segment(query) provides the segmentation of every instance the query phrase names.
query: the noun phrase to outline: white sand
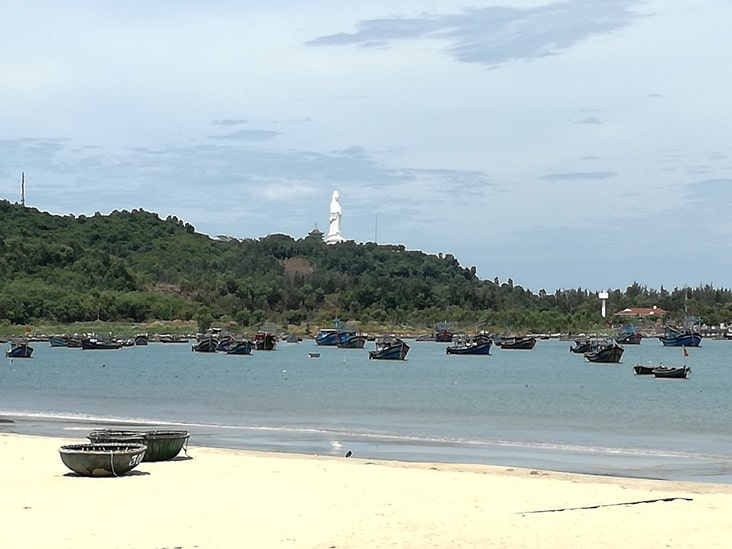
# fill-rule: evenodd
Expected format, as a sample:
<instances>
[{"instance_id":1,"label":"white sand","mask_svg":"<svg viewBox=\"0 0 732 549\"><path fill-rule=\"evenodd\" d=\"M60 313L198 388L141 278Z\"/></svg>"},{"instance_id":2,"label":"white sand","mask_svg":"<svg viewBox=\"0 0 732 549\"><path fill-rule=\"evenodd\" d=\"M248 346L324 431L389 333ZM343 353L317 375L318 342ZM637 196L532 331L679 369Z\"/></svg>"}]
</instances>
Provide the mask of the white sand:
<instances>
[{"instance_id":1,"label":"white sand","mask_svg":"<svg viewBox=\"0 0 732 549\"><path fill-rule=\"evenodd\" d=\"M421 464L210 449L190 446L188 459L151 463L143 462L128 475L116 478L90 478L74 476L59 459L60 445L85 441L0 434L0 548L229 548L310 547L314 548L597 547L627 548L690 547L732 547L732 485L723 485L611 478L473 465ZM678 498L650 503L632 502Z\"/></svg>"}]
</instances>

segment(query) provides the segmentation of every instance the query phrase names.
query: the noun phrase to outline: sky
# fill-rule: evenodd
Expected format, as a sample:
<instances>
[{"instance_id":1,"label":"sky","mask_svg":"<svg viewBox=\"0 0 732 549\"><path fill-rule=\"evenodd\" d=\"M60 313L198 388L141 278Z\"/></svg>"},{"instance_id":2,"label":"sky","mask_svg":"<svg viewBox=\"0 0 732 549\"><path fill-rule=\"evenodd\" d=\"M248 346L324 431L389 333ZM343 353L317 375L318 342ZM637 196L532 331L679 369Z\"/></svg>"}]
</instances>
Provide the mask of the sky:
<instances>
[{"instance_id":1,"label":"sky","mask_svg":"<svg viewBox=\"0 0 732 549\"><path fill-rule=\"evenodd\" d=\"M139 209L178 217L204 234L256 239L280 233L303 239L315 226L327 233L330 197L336 189L340 194L342 235L350 241L400 245L432 254L453 254L464 267L476 267L479 278L512 282L532 291L582 288L594 291L624 289L636 282L651 289L711 286L732 289L732 33L732 3L725 0L590 0L534 1L372 0L368 2L270 0L266 2L226 0L0 1L0 198L20 203L22 172L26 178L26 205L60 215Z\"/></svg>"}]
</instances>

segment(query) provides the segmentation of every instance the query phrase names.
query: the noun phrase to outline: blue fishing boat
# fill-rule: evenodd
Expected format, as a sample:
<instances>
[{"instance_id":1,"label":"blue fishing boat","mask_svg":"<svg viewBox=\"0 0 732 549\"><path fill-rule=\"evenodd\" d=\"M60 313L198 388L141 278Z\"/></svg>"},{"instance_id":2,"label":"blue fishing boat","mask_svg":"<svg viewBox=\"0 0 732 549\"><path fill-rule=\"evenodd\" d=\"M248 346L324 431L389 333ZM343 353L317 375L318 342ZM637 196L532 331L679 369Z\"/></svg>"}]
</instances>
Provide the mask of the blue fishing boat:
<instances>
[{"instance_id":1,"label":"blue fishing boat","mask_svg":"<svg viewBox=\"0 0 732 549\"><path fill-rule=\"evenodd\" d=\"M659 341L666 347L698 347L701 342L702 338L701 334L697 331L694 324L686 324L682 327L666 326L663 331L663 335L658 337Z\"/></svg>"},{"instance_id":2,"label":"blue fishing boat","mask_svg":"<svg viewBox=\"0 0 732 549\"><path fill-rule=\"evenodd\" d=\"M365 345L367 338L356 331L345 330L338 333L336 337L336 346L340 348L351 349L363 349Z\"/></svg>"},{"instance_id":3,"label":"blue fishing boat","mask_svg":"<svg viewBox=\"0 0 732 549\"><path fill-rule=\"evenodd\" d=\"M66 336L49 336L49 342L51 347L68 347L69 338Z\"/></svg>"},{"instance_id":4,"label":"blue fishing boat","mask_svg":"<svg viewBox=\"0 0 732 549\"><path fill-rule=\"evenodd\" d=\"M627 324L618 330L615 336L615 340L617 343L622 345L627 344L640 344L643 336L635 324Z\"/></svg>"},{"instance_id":5,"label":"blue fishing boat","mask_svg":"<svg viewBox=\"0 0 732 549\"><path fill-rule=\"evenodd\" d=\"M324 328L319 330L315 337L315 343L320 346L336 346L337 343L338 331L336 328Z\"/></svg>"},{"instance_id":6,"label":"blue fishing boat","mask_svg":"<svg viewBox=\"0 0 732 549\"><path fill-rule=\"evenodd\" d=\"M334 319L335 328L321 328L315 336L315 341L318 346L335 346L343 348L363 348L366 341L366 337L361 335L357 329L353 328L339 326L339 318Z\"/></svg>"},{"instance_id":7,"label":"blue fishing boat","mask_svg":"<svg viewBox=\"0 0 732 549\"><path fill-rule=\"evenodd\" d=\"M218 343L215 351L220 351L227 352L229 348L230 348L236 344L236 341L233 336L229 335L224 335L226 336L222 336L218 339Z\"/></svg>"},{"instance_id":8,"label":"blue fishing boat","mask_svg":"<svg viewBox=\"0 0 732 549\"><path fill-rule=\"evenodd\" d=\"M376 343L376 350L369 351L369 359L390 360L405 360L407 354L410 348L409 344L398 338L388 338L377 342Z\"/></svg>"},{"instance_id":9,"label":"blue fishing boat","mask_svg":"<svg viewBox=\"0 0 732 549\"><path fill-rule=\"evenodd\" d=\"M250 355L252 351L253 345L251 341L247 339L240 341L236 341L225 349L225 354L238 355Z\"/></svg>"},{"instance_id":10,"label":"blue fishing boat","mask_svg":"<svg viewBox=\"0 0 732 549\"><path fill-rule=\"evenodd\" d=\"M5 351L6 357L11 358L32 358L33 348L29 344L25 343L11 343L11 348Z\"/></svg>"},{"instance_id":11,"label":"blue fishing boat","mask_svg":"<svg viewBox=\"0 0 732 549\"><path fill-rule=\"evenodd\" d=\"M488 336L480 335L473 338L458 340L456 344L451 346L446 347L446 354L451 355L490 355L490 350L493 342Z\"/></svg>"},{"instance_id":12,"label":"blue fishing boat","mask_svg":"<svg viewBox=\"0 0 732 549\"><path fill-rule=\"evenodd\" d=\"M593 350L593 346L596 346L598 342L598 338L594 337L588 337L583 339L575 339L574 346L570 347L570 352L579 354L583 354Z\"/></svg>"}]
</instances>

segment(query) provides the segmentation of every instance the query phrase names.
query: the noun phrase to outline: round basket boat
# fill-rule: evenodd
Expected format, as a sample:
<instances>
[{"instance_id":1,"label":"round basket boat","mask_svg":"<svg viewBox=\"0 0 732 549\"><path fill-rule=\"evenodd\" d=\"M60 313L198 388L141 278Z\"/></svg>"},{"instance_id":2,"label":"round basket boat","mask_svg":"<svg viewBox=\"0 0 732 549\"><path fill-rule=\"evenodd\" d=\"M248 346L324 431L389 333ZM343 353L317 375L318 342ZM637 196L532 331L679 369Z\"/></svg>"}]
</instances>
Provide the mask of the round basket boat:
<instances>
[{"instance_id":1,"label":"round basket boat","mask_svg":"<svg viewBox=\"0 0 732 549\"><path fill-rule=\"evenodd\" d=\"M60 456L63 462L69 469L82 476L100 477L121 476L132 470L142 461L146 451L146 445L137 443L127 443L105 442L107 443L75 444L62 446L59 450Z\"/></svg>"},{"instance_id":2,"label":"round basket boat","mask_svg":"<svg viewBox=\"0 0 732 549\"><path fill-rule=\"evenodd\" d=\"M91 432L88 437L91 442L141 443L147 446L143 461L149 462L169 460L177 456L186 444L190 436L189 431L179 430L124 431L119 430L99 429Z\"/></svg>"}]
</instances>

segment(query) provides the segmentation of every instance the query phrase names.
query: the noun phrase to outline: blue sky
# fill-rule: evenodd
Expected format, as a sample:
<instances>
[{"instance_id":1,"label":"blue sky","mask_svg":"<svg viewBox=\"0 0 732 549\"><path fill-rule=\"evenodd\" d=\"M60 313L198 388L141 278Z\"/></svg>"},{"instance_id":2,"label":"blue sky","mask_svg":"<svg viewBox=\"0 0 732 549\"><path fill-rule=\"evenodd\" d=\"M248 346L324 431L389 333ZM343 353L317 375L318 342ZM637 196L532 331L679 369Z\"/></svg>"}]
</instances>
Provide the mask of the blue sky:
<instances>
[{"instance_id":1,"label":"blue sky","mask_svg":"<svg viewBox=\"0 0 732 549\"><path fill-rule=\"evenodd\" d=\"M331 192L340 191L343 236L359 242L397 243L429 253L451 253L466 267L475 266L481 278L513 281L534 291L568 288L624 289L635 281L651 288L711 285L732 289L732 155L731 3L720 0L598 0L473 2L389 0L352 3L321 0L306 2L171 1L29 1L0 3L0 82L0 198L19 201L21 171L26 173L28 205L57 214L91 214L138 208L179 217L203 233L253 239L280 232L301 239L316 225L326 231Z\"/></svg>"}]
</instances>

